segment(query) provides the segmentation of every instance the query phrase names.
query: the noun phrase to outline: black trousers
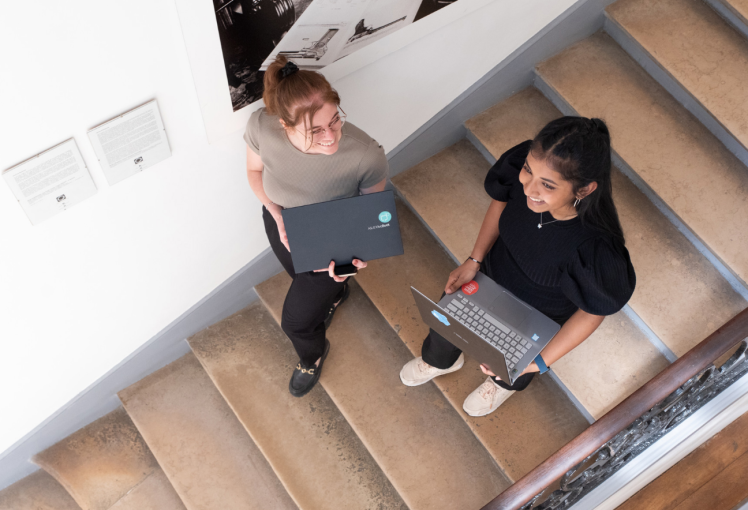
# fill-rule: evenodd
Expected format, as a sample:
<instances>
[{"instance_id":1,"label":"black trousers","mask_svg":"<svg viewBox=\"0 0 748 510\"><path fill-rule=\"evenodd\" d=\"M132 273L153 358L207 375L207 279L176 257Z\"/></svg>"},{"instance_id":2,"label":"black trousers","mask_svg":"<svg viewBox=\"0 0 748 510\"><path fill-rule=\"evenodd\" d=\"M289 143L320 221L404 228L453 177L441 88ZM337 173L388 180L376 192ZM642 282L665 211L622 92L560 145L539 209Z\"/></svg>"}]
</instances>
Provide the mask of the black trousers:
<instances>
[{"instance_id":1,"label":"black trousers","mask_svg":"<svg viewBox=\"0 0 748 510\"><path fill-rule=\"evenodd\" d=\"M286 271L293 280L283 305L281 328L291 341L300 359L301 365L305 368L311 368L323 354L325 343L325 330L324 321L330 308L342 293L345 283L334 281L327 272L313 272L295 273L290 253L281 242L276 222L267 209L263 206L263 217L266 233L272 249Z\"/></svg>"},{"instance_id":2,"label":"black trousers","mask_svg":"<svg viewBox=\"0 0 748 510\"><path fill-rule=\"evenodd\" d=\"M422 360L435 368L444 369L450 368L458 359L462 351L431 328L422 346ZM498 378L494 378L494 381L501 387L507 390L520 391L525 390L536 374L533 372L521 376L511 385Z\"/></svg>"}]
</instances>

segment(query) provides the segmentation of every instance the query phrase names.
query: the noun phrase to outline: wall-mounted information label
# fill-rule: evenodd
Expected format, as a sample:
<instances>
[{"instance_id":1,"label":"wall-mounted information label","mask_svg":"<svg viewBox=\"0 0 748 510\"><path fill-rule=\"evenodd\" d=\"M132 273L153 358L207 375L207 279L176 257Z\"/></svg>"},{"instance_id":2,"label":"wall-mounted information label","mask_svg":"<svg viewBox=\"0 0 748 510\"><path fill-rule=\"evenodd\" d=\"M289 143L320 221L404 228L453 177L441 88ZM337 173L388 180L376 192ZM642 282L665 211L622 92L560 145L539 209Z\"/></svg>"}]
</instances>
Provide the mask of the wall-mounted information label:
<instances>
[{"instance_id":1,"label":"wall-mounted information label","mask_svg":"<svg viewBox=\"0 0 748 510\"><path fill-rule=\"evenodd\" d=\"M109 184L113 185L171 156L169 145L156 99L91 129L88 134Z\"/></svg>"},{"instance_id":2,"label":"wall-mounted information label","mask_svg":"<svg viewBox=\"0 0 748 510\"><path fill-rule=\"evenodd\" d=\"M97 190L74 139L70 139L4 171L3 176L32 223L36 225L41 222L92 196Z\"/></svg>"}]
</instances>

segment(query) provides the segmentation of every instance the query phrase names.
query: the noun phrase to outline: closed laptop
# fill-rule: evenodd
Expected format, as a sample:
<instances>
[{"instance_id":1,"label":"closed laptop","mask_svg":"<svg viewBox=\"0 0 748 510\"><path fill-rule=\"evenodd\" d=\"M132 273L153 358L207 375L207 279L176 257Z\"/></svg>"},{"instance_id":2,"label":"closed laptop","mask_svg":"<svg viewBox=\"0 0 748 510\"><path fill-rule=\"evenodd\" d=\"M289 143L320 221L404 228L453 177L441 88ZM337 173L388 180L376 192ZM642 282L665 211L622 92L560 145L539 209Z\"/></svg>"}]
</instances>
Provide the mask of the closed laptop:
<instances>
[{"instance_id":1,"label":"closed laptop","mask_svg":"<svg viewBox=\"0 0 748 510\"><path fill-rule=\"evenodd\" d=\"M404 254L393 191L380 192L282 210L282 215L288 239L295 271L299 273L328 267L332 259L337 265L350 264L354 258L367 261Z\"/></svg>"}]
</instances>

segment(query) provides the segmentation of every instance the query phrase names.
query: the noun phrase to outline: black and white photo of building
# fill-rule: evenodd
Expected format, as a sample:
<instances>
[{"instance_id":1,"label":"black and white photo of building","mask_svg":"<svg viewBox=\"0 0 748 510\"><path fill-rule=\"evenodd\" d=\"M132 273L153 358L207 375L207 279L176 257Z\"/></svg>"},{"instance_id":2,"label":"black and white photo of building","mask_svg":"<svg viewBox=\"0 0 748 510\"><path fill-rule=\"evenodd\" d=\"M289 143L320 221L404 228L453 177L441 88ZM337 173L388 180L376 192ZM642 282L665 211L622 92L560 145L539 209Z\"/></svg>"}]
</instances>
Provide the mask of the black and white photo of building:
<instances>
[{"instance_id":1,"label":"black and white photo of building","mask_svg":"<svg viewBox=\"0 0 748 510\"><path fill-rule=\"evenodd\" d=\"M285 54L303 68L318 69L364 46L372 36L389 33L426 16L452 3L457 0L213 0L217 25L226 73L228 89L234 113L262 98L264 71L271 57L278 53ZM392 14L392 18L373 26L360 17L363 12ZM306 22L296 26L293 32L276 53L276 48L310 6ZM335 43L338 47L324 59L330 43ZM358 43L353 47L343 48L346 43ZM403 8L411 13L407 17L402 15ZM344 18L349 11L351 20Z\"/></svg>"}]
</instances>

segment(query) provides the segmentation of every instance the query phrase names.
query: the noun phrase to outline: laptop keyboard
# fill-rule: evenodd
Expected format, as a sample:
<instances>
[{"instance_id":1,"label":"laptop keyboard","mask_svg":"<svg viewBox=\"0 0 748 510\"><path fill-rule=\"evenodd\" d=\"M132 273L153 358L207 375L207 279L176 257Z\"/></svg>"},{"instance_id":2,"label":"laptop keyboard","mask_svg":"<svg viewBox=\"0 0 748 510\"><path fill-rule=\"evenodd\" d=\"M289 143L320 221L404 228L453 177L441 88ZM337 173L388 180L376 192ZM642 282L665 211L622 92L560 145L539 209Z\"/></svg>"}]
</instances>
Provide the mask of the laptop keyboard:
<instances>
[{"instance_id":1,"label":"laptop keyboard","mask_svg":"<svg viewBox=\"0 0 748 510\"><path fill-rule=\"evenodd\" d=\"M467 298L457 296L449 303L446 308L456 320L502 352L507 362L507 368L511 371L528 350L532 347L531 343L479 307Z\"/></svg>"}]
</instances>

